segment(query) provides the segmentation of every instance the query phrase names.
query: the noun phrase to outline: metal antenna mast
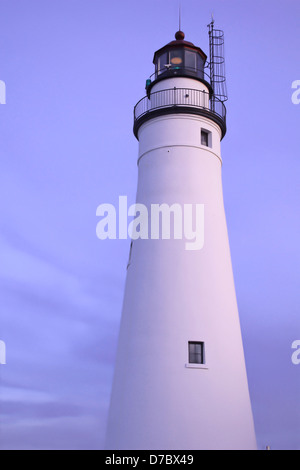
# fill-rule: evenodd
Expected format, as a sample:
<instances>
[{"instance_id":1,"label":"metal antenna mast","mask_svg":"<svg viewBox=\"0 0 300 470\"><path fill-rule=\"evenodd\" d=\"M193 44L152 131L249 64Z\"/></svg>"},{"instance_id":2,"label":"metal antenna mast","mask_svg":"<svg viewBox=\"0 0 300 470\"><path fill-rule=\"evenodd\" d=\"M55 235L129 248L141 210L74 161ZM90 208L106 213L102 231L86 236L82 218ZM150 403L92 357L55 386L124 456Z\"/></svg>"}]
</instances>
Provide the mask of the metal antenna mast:
<instances>
[{"instance_id":1,"label":"metal antenna mast","mask_svg":"<svg viewBox=\"0 0 300 470\"><path fill-rule=\"evenodd\" d=\"M179 2L179 31L181 31L181 5Z\"/></svg>"}]
</instances>

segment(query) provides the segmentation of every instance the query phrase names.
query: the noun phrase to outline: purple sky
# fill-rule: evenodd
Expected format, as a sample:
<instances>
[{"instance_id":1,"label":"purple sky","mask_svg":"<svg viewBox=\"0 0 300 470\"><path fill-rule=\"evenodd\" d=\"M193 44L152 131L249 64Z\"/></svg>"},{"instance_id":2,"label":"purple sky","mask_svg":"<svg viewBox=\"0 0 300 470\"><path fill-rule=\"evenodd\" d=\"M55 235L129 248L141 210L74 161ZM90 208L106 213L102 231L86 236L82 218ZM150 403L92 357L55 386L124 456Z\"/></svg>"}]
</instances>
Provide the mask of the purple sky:
<instances>
[{"instance_id":1,"label":"purple sky","mask_svg":"<svg viewBox=\"0 0 300 470\"><path fill-rule=\"evenodd\" d=\"M153 52L172 40L178 27L178 0L136 0L104 2L97 0L0 0L0 79L6 83L6 105L0 105L0 338L7 346L7 365L0 365L0 449L102 449L103 443L130 240L99 241L96 237L96 207L102 203L117 204L119 195L127 195L129 204L134 203L137 179L137 142L132 133L133 106L144 94L145 79L153 72ZM226 62L228 93L228 132L222 144L224 196L252 402L259 449L269 445L274 449L300 449L300 366L291 364L292 342L300 337L299 304L300 240L300 161L299 138L300 106L291 103L292 82L300 79L299 61L300 39L300 2L296 0L226 0L204 2L185 0L182 4L182 27L188 39L208 52L207 24L213 11L217 27L225 30Z\"/></svg>"}]
</instances>

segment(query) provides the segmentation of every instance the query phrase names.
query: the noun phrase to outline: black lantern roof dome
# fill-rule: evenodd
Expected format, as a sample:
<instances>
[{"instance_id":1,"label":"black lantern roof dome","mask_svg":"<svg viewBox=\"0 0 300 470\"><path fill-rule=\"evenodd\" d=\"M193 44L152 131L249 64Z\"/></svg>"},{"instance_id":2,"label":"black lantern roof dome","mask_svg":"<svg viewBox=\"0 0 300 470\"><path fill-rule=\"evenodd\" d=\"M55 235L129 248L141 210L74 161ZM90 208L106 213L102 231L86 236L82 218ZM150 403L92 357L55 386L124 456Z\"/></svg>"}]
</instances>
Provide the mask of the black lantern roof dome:
<instances>
[{"instance_id":1,"label":"black lantern roof dome","mask_svg":"<svg viewBox=\"0 0 300 470\"><path fill-rule=\"evenodd\" d=\"M172 41L161 48L154 53L153 63L156 63L157 56L161 55L164 51L164 50L168 50L172 48L184 47L199 53L204 61L208 60L207 59L207 55L202 51L202 49L196 46L192 43L185 40L185 33L180 30L176 32L175 36L175 40Z\"/></svg>"}]
</instances>

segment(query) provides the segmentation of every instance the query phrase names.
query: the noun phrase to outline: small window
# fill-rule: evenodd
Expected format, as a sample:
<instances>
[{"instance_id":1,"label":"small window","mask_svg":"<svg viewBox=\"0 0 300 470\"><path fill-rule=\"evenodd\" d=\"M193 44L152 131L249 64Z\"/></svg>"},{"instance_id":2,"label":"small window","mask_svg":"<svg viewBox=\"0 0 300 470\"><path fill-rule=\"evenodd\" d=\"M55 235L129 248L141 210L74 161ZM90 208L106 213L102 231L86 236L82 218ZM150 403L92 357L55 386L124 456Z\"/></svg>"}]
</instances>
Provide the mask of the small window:
<instances>
[{"instance_id":1,"label":"small window","mask_svg":"<svg viewBox=\"0 0 300 470\"><path fill-rule=\"evenodd\" d=\"M189 355L189 364L205 364L205 357L204 342L190 342L188 343Z\"/></svg>"},{"instance_id":2,"label":"small window","mask_svg":"<svg viewBox=\"0 0 300 470\"><path fill-rule=\"evenodd\" d=\"M206 146L208 147L209 145L209 132L202 129L201 132L201 145Z\"/></svg>"}]
</instances>

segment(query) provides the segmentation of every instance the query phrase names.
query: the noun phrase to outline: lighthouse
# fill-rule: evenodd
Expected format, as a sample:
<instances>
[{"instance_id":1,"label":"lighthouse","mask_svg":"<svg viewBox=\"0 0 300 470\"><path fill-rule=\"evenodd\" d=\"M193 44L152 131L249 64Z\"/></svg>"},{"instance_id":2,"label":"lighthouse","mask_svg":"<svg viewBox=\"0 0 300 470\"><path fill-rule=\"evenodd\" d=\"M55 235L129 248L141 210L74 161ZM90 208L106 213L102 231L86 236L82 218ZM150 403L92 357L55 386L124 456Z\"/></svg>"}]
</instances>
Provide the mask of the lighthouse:
<instances>
[{"instance_id":1,"label":"lighthouse","mask_svg":"<svg viewBox=\"0 0 300 470\"><path fill-rule=\"evenodd\" d=\"M256 442L230 252L223 200L221 142L226 133L225 82L222 52L223 32L215 29L212 22L209 28L210 58L200 48L186 40L183 31L176 32L174 40L155 52L153 61L155 68L154 73L146 83L146 93L134 108L134 134L138 142L138 184L136 200L137 206L147 207L150 226L153 206L160 211L160 225L154 237L135 237L131 243L117 353L106 436L106 449L181 450L191 449L208 450L256 450ZM186 250L185 230L177 230L179 222L184 226L187 207L191 208L189 215L196 225L196 209L202 207L201 242ZM170 222L169 231L164 231L163 220ZM182 209L180 218L177 209Z\"/></svg>"}]
</instances>

